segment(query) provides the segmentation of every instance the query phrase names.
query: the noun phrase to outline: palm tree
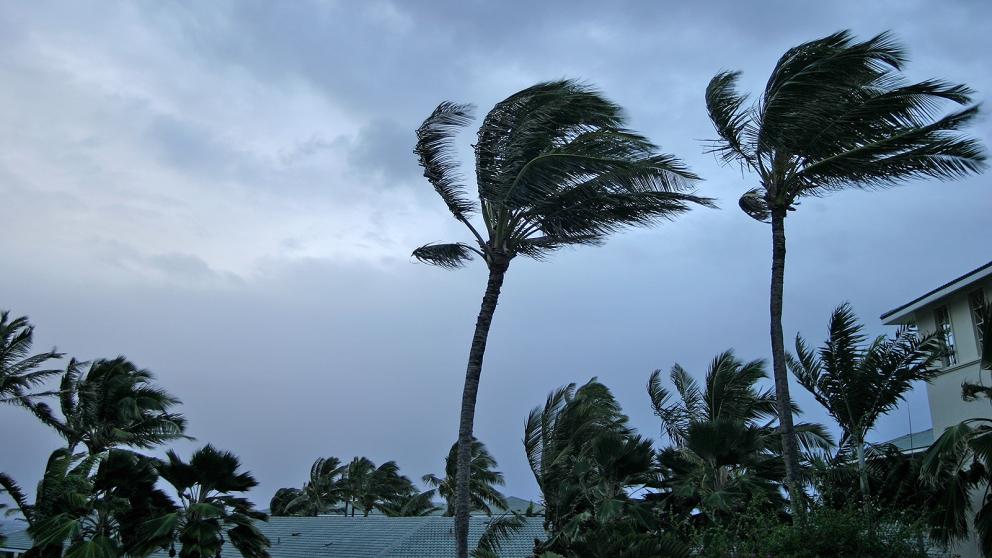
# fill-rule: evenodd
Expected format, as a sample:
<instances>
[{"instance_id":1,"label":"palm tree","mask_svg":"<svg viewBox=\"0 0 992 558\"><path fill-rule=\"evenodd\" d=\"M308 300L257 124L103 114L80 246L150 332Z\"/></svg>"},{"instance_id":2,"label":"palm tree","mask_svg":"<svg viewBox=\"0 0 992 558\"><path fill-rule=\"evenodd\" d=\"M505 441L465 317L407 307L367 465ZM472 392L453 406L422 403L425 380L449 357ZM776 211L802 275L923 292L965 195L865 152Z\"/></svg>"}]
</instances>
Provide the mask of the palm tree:
<instances>
[{"instance_id":1,"label":"palm tree","mask_svg":"<svg viewBox=\"0 0 992 558\"><path fill-rule=\"evenodd\" d=\"M509 507L506 500L496 487L505 485L505 481L502 473L493 469L497 466L497 462L488 451L482 442L473 437L471 448L472 463L471 470L470 499L473 511L481 511L490 517L494 510L505 510ZM451 448L445 460L445 477L440 478L433 474L425 475L422 480L428 486L434 488L447 503L446 515L454 515L455 485L457 466L457 441Z\"/></svg>"},{"instance_id":2,"label":"palm tree","mask_svg":"<svg viewBox=\"0 0 992 558\"><path fill-rule=\"evenodd\" d=\"M180 543L179 558L212 558L219 555L225 540L229 542L246 558L267 558L270 542L253 523L267 520L267 515L254 509L254 504L245 498L232 494L246 492L258 484L250 472L240 472L241 462L233 453L218 450L209 444L193 453L187 464L171 449L167 454L167 459L159 463L158 472L176 491L180 504L179 509L159 521L152 536L157 538L167 534Z\"/></svg>"},{"instance_id":3,"label":"palm tree","mask_svg":"<svg viewBox=\"0 0 992 558\"><path fill-rule=\"evenodd\" d=\"M81 443L92 455L114 447L123 446L151 448L168 441L184 438L186 420L181 414L170 412L171 408L179 404L179 400L153 383L153 376L149 371L140 369L123 357L108 360L96 360L85 374L80 371L84 363L71 359L63 374L59 391L59 401L62 418L58 418L46 403L31 403L30 407L39 418L66 439L70 454Z\"/></svg>"},{"instance_id":4,"label":"palm tree","mask_svg":"<svg viewBox=\"0 0 992 558\"><path fill-rule=\"evenodd\" d=\"M348 464L342 484L342 494L345 501L344 511L347 516L349 504L351 508L351 515L354 516L356 509L360 509L364 516L368 516L371 511L375 509L382 511L398 497L410 493L413 489L413 484L408 478L399 474L399 466L393 461L389 461L377 467L372 461L365 457L356 457Z\"/></svg>"},{"instance_id":5,"label":"palm tree","mask_svg":"<svg viewBox=\"0 0 992 558\"><path fill-rule=\"evenodd\" d=\"M442 102L417 131L416 153L426 176L453 215L471 233L472 243L427 244L412 252L416 259L446 268L458 268L477 254L485 263L490 272L469 351L459 422L455 525L457 558L468 558L467 532L470 506L470 466L475 407L488 333L505 275L513 258L520 255L542 260L555 250L570 245L596 245L621 228L648 224L687 212L692 204L710 204L710 200L692 195L689 185L697 178L675 157L662 154L647 139L626 129L622 109L589 87L573 81L555 81L531 86L498 103L486 116L479 131L475 150L478 203L472 202L458 175L453 135L471 122L471 106ZM471 219L476 211L481 215L482 226L477 227Z\"/></svg>"},{"instance_id":6,"label":"palm tree","mask_svg":"<svg viewBox=\"0 0 992 558\"><path fill-rule=\"evenodd\" d=\"M664 433L672 445L659 453L658 462L665 478L663 484L669 496L667 504L688 512L697 507L708 513L727 513L745 508L749 502L758 501L776 508L781 502L779 488L784 472L780 464L780 438L777 433L778 411L775 395L769 390L758 390L757 383L767 377L763 361L755 360L744 363L730 349L716 356L710 364L701 387L687 371L676 363L669 374L676 394L662 386L659 370L651 375L647 388L653 410L661 420ZM796 426L806 447L829 447L831 440L822 425L802 423ZM799 412L793 406L789 412Z\"/></svg>"},{"instance_id":7,"label":"palm tree","mask_svg":"<svg viewBox=\"0 0 992 558\"><path fill-rule=\"evenodd\" d=\"M386 516L393 517L419 517L432 515L441 509L434 504L433 498L435 494L435 490L427 490L420 493L414 489L408 493L396 495L382 506L381 510Z\"/></svg>"},{"instance_id":8,"label":"palm tree","mask_svg":"<svg viewBox=\"0 0 992 558\"><path fill-rule=\"evenodd\" d=\"M332 505L341 501L343 476L347 468L335 457L329 457L316 459L311 468L308 482L304 484L303 489L287 488L278 489L270 503L270 513L274 516L290 515L313 516L330 511Z\"/></svg>"},{"instance_id":9,"label":"palm tree","mask_svg":"<svg viewBox=\"0 0 992 558\"><path fill-rule=\"evenodd\" d=\"M125 555L140 556L146 554L148 550L168 542L162 538L147 538L147 524L162 520L163 516L175 510L175 505L165 493L155 487L158 476L152 459L126 450L111 450L99 458L99 464L94 475L65 485L59 499L63 504L56 513L32 522L29 531L37 548L60 548L64 543L68 543L64 554L65 558L114 558ZM84 466L92 466L90 461Z\"/></svg>"},{"instance_id":10,"label":"palm tree","mask_svg":"<svg viewBox=\"0 0 992 558\"><path fill-rule=\"evenodd\" d=\"M853 448L857 457L860 489L864 498L869 497L869 481L865 455L865 440L878 418L894 409L916 381L927 381L938 372L933 366L944 353L937 333L921 336L913 328L901 327L893 339L880 335L866 345L867 338L850 305L845 303L835 309L830 318L828 339L818 351L811 350L803 338L798 334L795 342L796 356L787 355L788 366L800 384L809 391L837 422L843 431L839 448Z\"/></svg>"},{"instance_id":11,"label":"palm tree","mask_svg":"<svg viewBox=\"0 0 992 558\"><path fill-rule=\"evenodd\" d=\"M786 249L785 218L802 197L821 196L847 188L878 189L925 177L951 180L981 171L985 157L978 142L957 133L977 115L976 105L941 117L937 112L944 100L963 105L971 102L971 89L937 80L909 84L900 76L907 54L887 32L860 43L847 30L791 48L778 61L759 102L747 107L747 97L735 91L739 72L721 72L712 79L705 92L709 115L719 136L713 149L726 163L735 162L757 174L760 186L744 193L739 206L754 219L772 224L772 272L770 292L770 328L774 377L780 413L787 482L794 501L799 498L799 460L792 420L782 323L783 292Z\"/></svg>"},{"instance_id":12,"label":"palm tree","mask_svg":"<svg viewBox=\"0 0 992 558\"><path fill-rule=\"evenodd\" d=\"M9 311L1 311L0 316L0 403L27 402L32 397L45 394L31 394L27 392L48 378L59 373L59 369L38 369L50 360L59 359L64 355L53 350L48 352L30 355L33 339L34 328L28 321L27 316L9 320Z\"/></svg>"},{"instance_id":13,"label":"palm tree","mask_svg":"<svg viewBox=\"0 0 992 558\"><path fill-rule=\"evenodd\" d=\"M580 387L570 384L551 393L544 406L532 410L525 427L524 444L529 463L542 494L545 507L545 527L549 534L548 540L541 544L537 552L549 551L564 556L689 556L688 550L659 530L653 502L633 495L646 488L659 489L657 473L652 464L654 456L651 441L636 434L630 426L618 403L607 387L594 379Z\"/></svg>"}]
</instances>

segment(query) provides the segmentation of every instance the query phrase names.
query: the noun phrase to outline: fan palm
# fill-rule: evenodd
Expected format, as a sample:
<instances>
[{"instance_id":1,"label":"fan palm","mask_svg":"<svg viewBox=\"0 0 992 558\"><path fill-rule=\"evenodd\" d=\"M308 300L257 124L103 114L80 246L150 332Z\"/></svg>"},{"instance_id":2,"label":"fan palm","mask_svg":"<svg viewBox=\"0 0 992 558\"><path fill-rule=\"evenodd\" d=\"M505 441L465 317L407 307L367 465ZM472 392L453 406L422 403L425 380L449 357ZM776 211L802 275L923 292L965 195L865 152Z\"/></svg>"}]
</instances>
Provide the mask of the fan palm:
<instances>
[{"instance_id":1,"label":"fan palm","mask_svg":"<svg viewBox=\"0 0 992 558\"><path fill-rule=\"evenodd\" d=\"M470 499L473 511L481 511L490 517L494 510L506 510L508 506L505 497L495 488L505 484L502 472L493 470L498 464L482 442L473 437L471 448L472 463L471 470ZM436 489L438 493L447 503L446 515L454 515L455 485L457 466L457 441L451 448L445 460L445 477L441 478L431 474L425 475L422 480L426 485Z\"/></svg>"},{"instance_id":2,"label":"fan palm","mask_svg":"<svg viewBox=\"0 0 992 558\"><path fill-rule=\"evenodd\" d=\"M774 507L780 504L779 488L784 472L781 466L780 441L777 431L778 410L774 393L770 390L759 390L757 383L767 377L762 360L742 362L729 349L712 360L701 387L686 370L677 364L672 367L670 377L676 393L671 392L662 385L659 370L651 375L647 388L653 410L662 422L662 428L672 445L659 453L658 461L665 478L663 486L671 496L669 504L687 511L698 507L709 513L724 513L741 509L754 500ZM822 425L801 423L797 427L804 447L830 447L831 440ZM789 412L799 412L793 405Z\"/></svg>"},{"instance_id":3,"label":"fan palm","mask_svg":"<svg viewBox=\"0 0 992 558\"><path fill-rule=\"evenodd\" d=\"M183 415L169 411L181 401L153 383L153 376L149 371L140 369L123 357L109 360L96 360L85 374L80 370L84 364L72 359L63 373L59 391L59 402L62 418L57 417L46 403L32 403L31 408L42 421L56 430L67 442L70 453L82 443L92 455L119 446L150 448L171 440L182 438L186 422Z\"/></svg>"},{"instance_id":4,"label":"fan palm","mask_svg":"<svg viewBox=\"0 0 992 558\"><path fill-rule=\"evenodd\" d=\"M453 215L471 233L472 243L427 244L412 252L416 259L450 269L462 266L476 254L486 263L489 275L469 352L459 421L456 502L456 545L458 558L468 558L467 534L470 505L470 466L475 406L488 334L506 273L512 260L519 255L540 259L565 246L599 244L610 234L624 227L644 225L673 217L689 210L692 204L710 204L709 200L691 194L690 184L697 178L674 156L662 154L647 139L625 128L626 120L621 108L590 88L573 81L555 81L529 87L496 104L483 121L475 148L478 203L471 200L456 171L454 133L471 122L471 106L442 102L417 131L416 153L426 176ZM481 226L472 223L474 213L480 214Z\"/></svg>"},{"instance_id":5,"label":"fan palm","mask_svg":"<svg viewBox=\"0 0 992 558\"><path fill-rule=\"evenodd\" d=\"M167 454L167 459L159 463L158 472L176 491L180 504L179 509L157 522L151 537L155 539L168 535L180 544L179 557L184 558L212 558L219 554L226 539L246 558L267 558L270 542L255 526L254 522L267 520L267 515L254 509L252 502L234 494L247 492L258 484L250 472L240 472L241 461L233 454L208 445L195 451L187 464L171 449Z\"/></svg>"},{"instance_id":6,"label":"fan palm","mask_svg":"<svg viewBox=\"0 0 992 558\"><path fill-rule=\"evenodd\" d=\"M864 498L869 497L869 482L865 456L865 439L879 417L894 409L916 381L927 381L938 372L934 367L944 353L937 333L919 336L914 328L901 327L893 339L880 335L866 345L867 338L850 305L845 303L835 309L830 318L828 338L822 347L814 352L799 334L795 342L796 356L787 355L788 366L800 384L809 391L837 422L843 432L839 448L853 448L857 457L860 487Z\"/></svg>"},{"instance_id":7,"label":"fan palm","mask_svg":"<svg viewBox=\"0 0 992 558\"><path fill-rule=\"evenodd\" d=\"M735 91L739 72L721 72L712 79L706 90L707 109L719 137L714 149L727 163L736 162L758 175L759 186L746 192L740 199L741 208L754 219L772 223L772 273L770 291L770 328L774 378L780 411L786 475L793 498L799 498L798 453L792 421L782 322L783 292L786 249L785 218L802 197L821 196L847 188L878 189L919 178L955 179L982 170L985 156L978 142L957 133L978 114L975 105L940 117L938 112L944 100L966 106L972 100L969 88L936 80L907 84L899 74L907 58L904 50L887 32L858 43L849 31L843 31L791 48L779 59L759 102L749 108L746 96Z\"/></svg>"},{"instance_id":8,"label":"fan palm","mask_svg":"<svg viewBox=\"0 0 992 558\"><path fill-rule=\"evenodd\" d=\"M60 369L41 369L48 361L60 358L64 355L53 350L48 352L30 355L33 339L34 328L28 321L27 317L21 317L11 320L8 311L1 311L0 316L0 403L22 402L29 401L31 397L45 394L30 394L29 391L39 385L46 379L59 373Z\"/></svg>"},{"instance_id":9,"label":"fan palm","mask_svg":"<svg viewBox=\"0 0 992 558\"><path fill-rule=\"evenodd\" d=\"M292 515L313 516L330 511L333 504L341 501L343 476L346 470L337 457L328 457L315 460L310 471L309 479L302 489L284 488L278 490L270 503L270 512L272 516Z\"/></svg>"}]
</instances>

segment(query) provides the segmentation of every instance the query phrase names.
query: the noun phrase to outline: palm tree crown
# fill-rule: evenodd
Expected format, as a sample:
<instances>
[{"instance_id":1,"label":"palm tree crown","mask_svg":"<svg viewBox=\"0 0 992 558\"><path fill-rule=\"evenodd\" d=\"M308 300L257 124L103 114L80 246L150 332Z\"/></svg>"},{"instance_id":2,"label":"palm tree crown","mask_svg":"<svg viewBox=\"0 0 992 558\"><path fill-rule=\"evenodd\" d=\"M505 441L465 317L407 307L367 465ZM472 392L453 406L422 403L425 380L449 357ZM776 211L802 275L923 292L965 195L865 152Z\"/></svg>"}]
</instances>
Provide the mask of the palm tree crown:
<instances>
[{"instance_id":1,"label":"palm tree crown","mask_svg":"<svg viewBox=\"0 0 992 558\"><path fill-rule=\"evenodd\" d=\"M62 418L57 418L46 403L32 404L31 408L38 417L67 440L71 452L81 442L93 454L121 445L143 448L150 448L165 442L183 437L186 421L183 415L169 411L181 402L163 389L153 384L153 375L149 371L138 368L122 356L114 359L94 361L85 374L80 370L84 364L72 359L64 371L59 390L59 401Z\"/></svg>"},{"instance_id":2,"label":"palm tree crown","mask_svg":"<svg viewBox=\"0 0 992 558\"><path fill-rule=\"evenodd\" d=\"M938 117L943 101L964 105L970 103L972 92L968 87L937 80L908 83L899 75L907 59L905 51L888 32L858 43L849 31L842 31L789 49L778 61L758 104L747 106L747 97L734 90L741 72L722 72L712 79L706 91L707 108L720 138L713 148L727 162L737 162L758 174L761 186L749 191L741 198L741 209L759 220L769 219L771 212L789 210L801 196L820 196L849 187L868 189L888 187L913 178L928 177L943 179L959 178L982 170L985 157L978 141L960 135L958 131L974 118L979 107L973 106Z\"/></svg>"},{"instance_id":3,"label":"palm tree crown","mask_svg":"<svg viewBox=\"0 0 992 558\"><path fill-rule=\"evenodd\" d=\"M443 102L418 130L416 150L425 174L455 218L469 228L476 246L464 243L430 244L417 249L413 255L419 260L446 267L459 267L476 253L491 266L505 266L514 256L521 255L540 259L555 249L574 244L598 244L609 234L625 226L647 224L658 218L670 218L689 209L691 204L709 204L710 200L690 194L690 185L697 178L674 156L662 154L646 138L624 128L625 118L621 108L587 86L569 80L537 84L507 98L492 109L482 123L475 148L478 203L471 201L456 171L453 135L471 121L471 106ZM483 237L469 219L479 212L488 238Z\"/></svg>"},{"instance_id":4,"label":"palm tree crown","mask_svg":"<svg viewBox=\"0 0 992 558\"><path fill-rule=\"evenodd\" d=\"M507 510L507 501L496 487L505 485L503 474L495 469L497 463L481 441L473 438L471 449L472 456L470 494L472 510L481 511L487 515L492 515L494 511ZM425 475L422 480L428 486L434 488L447 503L446 515L453 515L456 483L457 455L457 443L454 443L445 460L445 477L440 478L432 474Z\"/></svg>"}]
</instances>

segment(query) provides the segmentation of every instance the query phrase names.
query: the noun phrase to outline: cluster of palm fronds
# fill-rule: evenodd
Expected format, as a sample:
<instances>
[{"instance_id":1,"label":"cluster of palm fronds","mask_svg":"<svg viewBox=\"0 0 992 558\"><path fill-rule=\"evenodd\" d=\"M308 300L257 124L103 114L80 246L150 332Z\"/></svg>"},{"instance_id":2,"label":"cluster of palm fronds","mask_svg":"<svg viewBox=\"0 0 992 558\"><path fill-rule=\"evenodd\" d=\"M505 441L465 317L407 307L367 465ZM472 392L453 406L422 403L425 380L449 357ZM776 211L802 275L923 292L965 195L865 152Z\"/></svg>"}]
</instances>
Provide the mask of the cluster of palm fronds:
<instances>
[{"instance_id":1,"label":"cluster of palm fronds","mask_svg":"<svg viewBox=\"0 0 992 558\"><path fill-rule=\"evenodd\" d=\"M24 317L9 321L7 312L0 313L0 401L27 409L64 439L66 445L54 451L48 459L32 503L20 485L7 475L0 472L0 485L16 505L16 511L26 523L34 545L26 555L49 558L111 558L146 555L159 548L186 558L208 558L219 554L226 541L248 558L268 557L269 542L258 530L254 521L267 518L250 501L235 494L246 492L257 484L250 473L240 471L241 464L235 455L206 446L194 452L188 463L170 450L165 461L144 455L134 449L152 449L174 440L186 438L186 418L172 410L181 402L155 383L153 375L121 357L84 363L71 358L63 370L43 368L64 355L53 351L31 355L33 328ZM33 392L46 378L61 375L57 391ZM172 495L156 487L160 479L172 488ZM44 399L56 397L58 409L53 409Z\"/></svg>"}]
</instances>

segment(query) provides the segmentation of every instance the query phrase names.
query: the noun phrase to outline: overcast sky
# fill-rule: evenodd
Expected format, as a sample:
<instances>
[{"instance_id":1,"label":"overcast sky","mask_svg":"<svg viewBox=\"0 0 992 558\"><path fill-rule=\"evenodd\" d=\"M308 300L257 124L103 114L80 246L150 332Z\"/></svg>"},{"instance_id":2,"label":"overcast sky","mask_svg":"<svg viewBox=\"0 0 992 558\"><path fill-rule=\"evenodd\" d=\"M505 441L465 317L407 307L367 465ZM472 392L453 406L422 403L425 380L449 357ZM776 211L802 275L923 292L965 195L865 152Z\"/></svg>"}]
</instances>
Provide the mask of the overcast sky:
<instances>
[{"instance_id":1,"label":"overcast sky","mask_svg":"<svg viewBox=\"0 0 992 558\"><path fill-rule=\"evenodd\" d=\"M7 2L0 15L0 307L32 318L38 351L54 346L83 360L125 354L181 399L195 443L178 445L183 454L207 441L238 454L261 483L251 496L264 507L278 487L300 485L317 456L393 458L411 478L442 470L442 460L455 437L465 360L486 276L482 264L451 272L412 262L409 252L425 242L466 239L420 173L413 155L414 130L442 99L475 103L482 114L503 97L538 81L574 76L592 83L629 110L631 124L704 177L700 192L718 199L722 210L699 209L671 224L619 234L602 247L564 251L546 262L514 261L490 334L475 427L506 473L508 495L538 497L520 442L526 414L556 386L597 377L610 387L644 435L659 436L644 388L650 372L679 362L700 378L713 355L731 346L745 359L769 357L767 306L771 231L738 211L735 199L755 181L703 152L713 134L702 96L709 78L720 69L741 69L744 90L760 89L780 53L797 44L848 27L863 38L891 28L911 50L910 78L938 77L970 84L984 101L992 90L987 54L992 51L992 2L883 2L723 2L487 2ZM804 202L790 218L784 325L788 340L798 331L819 345L832 307L849 300L872 332L883 332L878 315L989 260L991 193L988 176L952 183L917 183L879 193L850 192ZM3 406L0 410L0 468L31 489L60 440L22 410ZM870 437L882 440L930 426L922 387ZM830 420L797 386L793 392L810 420ZM987 112L973 130L987 145L992 134ZM472 128L461 138L469 175Z\"/></svg>"}]
</instances>

